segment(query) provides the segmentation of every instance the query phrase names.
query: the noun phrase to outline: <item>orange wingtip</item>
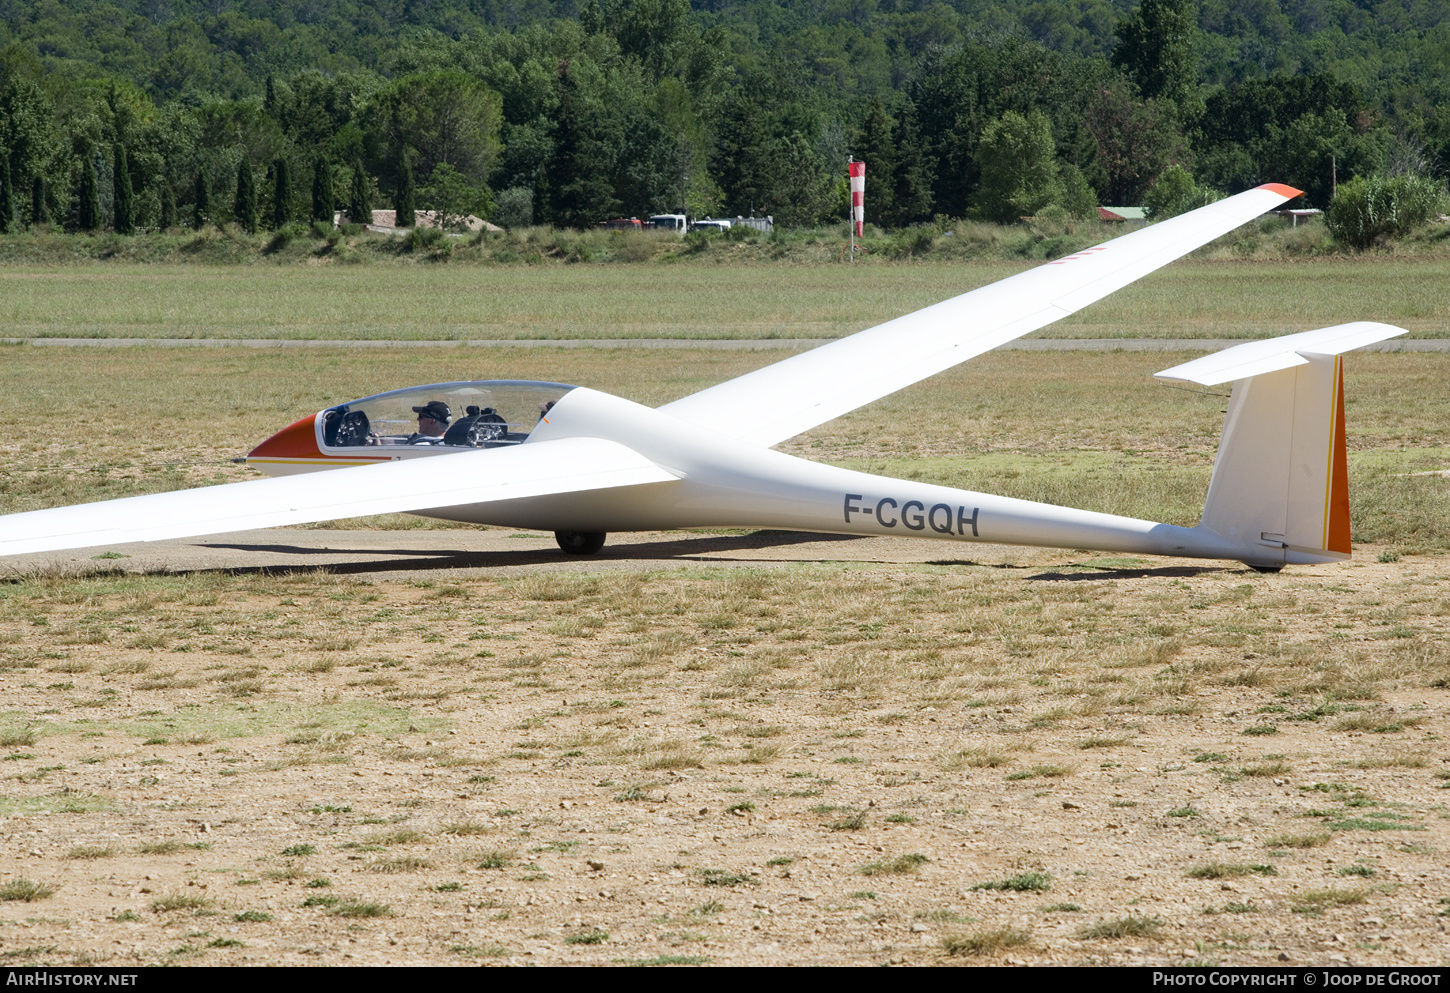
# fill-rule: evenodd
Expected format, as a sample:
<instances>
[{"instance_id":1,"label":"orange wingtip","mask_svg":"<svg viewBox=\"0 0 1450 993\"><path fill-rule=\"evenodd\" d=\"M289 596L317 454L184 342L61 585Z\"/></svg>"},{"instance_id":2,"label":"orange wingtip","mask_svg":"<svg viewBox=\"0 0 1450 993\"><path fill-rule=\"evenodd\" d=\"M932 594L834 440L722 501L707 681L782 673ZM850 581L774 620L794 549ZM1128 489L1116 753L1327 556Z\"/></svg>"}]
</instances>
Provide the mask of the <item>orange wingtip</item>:
<instances>
[{"instance_id":1,"label":"orange wingtip","mask_svg":"<svg viewBox=\"0 0 1450 993\"><path fill-rule=\"evenodd\" d=\"M1273 183L1266 183L1256 188L1260 189L1269 190L1289 199L1304 195L1302 191L1283 184Z\"/></svg>"}]
</instances>

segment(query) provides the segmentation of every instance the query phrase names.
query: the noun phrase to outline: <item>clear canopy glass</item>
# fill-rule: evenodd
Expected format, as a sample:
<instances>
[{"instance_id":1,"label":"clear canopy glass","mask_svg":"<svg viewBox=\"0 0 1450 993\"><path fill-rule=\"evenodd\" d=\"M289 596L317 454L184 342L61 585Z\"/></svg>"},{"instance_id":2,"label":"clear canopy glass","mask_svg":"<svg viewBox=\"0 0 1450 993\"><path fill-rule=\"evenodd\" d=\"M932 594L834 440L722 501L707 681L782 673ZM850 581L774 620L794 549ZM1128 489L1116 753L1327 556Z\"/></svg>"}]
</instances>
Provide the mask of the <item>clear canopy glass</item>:
<instances>
[{"instance_id":1,"label":"clear canopy glass","mask_svg":"<svg viewBox=\"0 0 1450 993\"><path fill-rule=\"evenodd\" d=\"M530 381L471 381L428 385L392 391L334 406L323 411L320 426L324 451L379 446L432 446L488 448L519 444L526 439L546 410L575 386L557 383Z\"/></svg>"}]
</instances>

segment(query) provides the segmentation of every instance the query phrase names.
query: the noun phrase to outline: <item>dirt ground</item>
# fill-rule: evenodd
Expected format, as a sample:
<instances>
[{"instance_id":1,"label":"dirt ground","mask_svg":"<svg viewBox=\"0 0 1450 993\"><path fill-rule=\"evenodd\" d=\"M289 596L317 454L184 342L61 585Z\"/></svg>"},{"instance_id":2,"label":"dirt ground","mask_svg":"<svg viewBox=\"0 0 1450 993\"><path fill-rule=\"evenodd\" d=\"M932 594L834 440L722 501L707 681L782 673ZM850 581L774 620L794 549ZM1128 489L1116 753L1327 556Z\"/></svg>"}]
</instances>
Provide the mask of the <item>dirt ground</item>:
<instances>
[{"instance_id":1,"label":"dirt ground","mask_svg":"<svg viewBox=\"0 0 1450 993\"><path fill-rule=\"evenodd\" d=\"M1450 558L1359 550L1350 566L1295 567L1267 577L1225 563L1100 559L1081 553L800 535L618 535L597 559L564 560L548 536L464 530L398 532L291 530L131 547L102 562L85 553L27 557L0 587L0 955L4 964L409 965L1447 964L1450 750L1446 746Z\"/></svg>"}]
</instances>

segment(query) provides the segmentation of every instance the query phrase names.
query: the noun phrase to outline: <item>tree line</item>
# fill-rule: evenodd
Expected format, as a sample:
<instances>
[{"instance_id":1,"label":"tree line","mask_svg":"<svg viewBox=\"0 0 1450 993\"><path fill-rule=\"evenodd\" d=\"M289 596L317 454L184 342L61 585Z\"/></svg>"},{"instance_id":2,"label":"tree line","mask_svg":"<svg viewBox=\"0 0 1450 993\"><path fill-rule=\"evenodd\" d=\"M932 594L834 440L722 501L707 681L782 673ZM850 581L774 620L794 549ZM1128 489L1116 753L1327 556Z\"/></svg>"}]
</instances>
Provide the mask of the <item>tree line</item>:
<instances>
[{"instance_id":1,"label":"tree line","mask_svg":"<svg viewBox=\"0 0 1450 993\"><path fill-rule=\"evenodd\" d=\"M362 221L375 206L489 217L505 225L589 226L606 217L670 212L773 215L780 225L812 225L846 215L845 158L867 161L867 220L889 228L950 216L1005 221L1051 208L1089 216L1097 205L1147 205L1161 215L1272 180L1305 189L1307 205L1327 207L1337 185L1359 177L1435 177L1450 151L1450 83L1435 69L1450 51L1450 4L1354 1L1145 0L1127 11L1107 1L971 3L840 0L804 5L675 0L448 0L398 7L375 0L285 6L269 2L51 2L7 11L0 33L0 231L31 224L116 232L211 223L257 229L313 219L330 223L335 207Z\"/></svg>"}]
</instances>

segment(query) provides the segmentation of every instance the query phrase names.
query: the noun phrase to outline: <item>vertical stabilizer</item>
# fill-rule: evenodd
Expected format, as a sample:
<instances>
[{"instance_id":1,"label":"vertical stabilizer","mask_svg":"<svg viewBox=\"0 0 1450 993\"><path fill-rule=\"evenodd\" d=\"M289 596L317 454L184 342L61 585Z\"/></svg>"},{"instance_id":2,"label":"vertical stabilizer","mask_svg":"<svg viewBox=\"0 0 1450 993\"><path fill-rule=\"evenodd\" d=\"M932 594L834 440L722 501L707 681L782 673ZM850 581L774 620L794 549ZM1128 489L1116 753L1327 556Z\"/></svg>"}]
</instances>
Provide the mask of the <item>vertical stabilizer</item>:
<instances>
[{"instance_id":1,"label":"vertical stabilizer","mask_svg":"<svg viewBox=\"0 0 1450 993\"><path fill-rule=\"evenodd\" d=\"M1237 381L1234 387L1201 524L1227 538L1270 550L1285 549L1336 558L1349 557L1347 462L1343 416L1342 358L1312 354L1306 364Z\"/></svg>"},{"instance_id":2,"label":"vertical stabilizer","mask_svg":"<svg viewBox=\"0 0 1450 993\"><path fill-rule=\"evenodd\" d=\"M1349 559L1351 551L1342 351L1405 333L1389 325L1361 322L1263 341L1250 342L1156 374L1160 377L1213 385L1232 380L1234 384L1201 525L1245 549L1244 561L1262 566Z\"/></svg>"}]
</instances>

